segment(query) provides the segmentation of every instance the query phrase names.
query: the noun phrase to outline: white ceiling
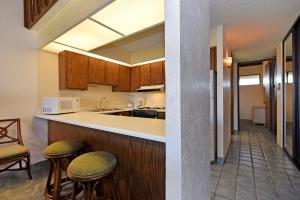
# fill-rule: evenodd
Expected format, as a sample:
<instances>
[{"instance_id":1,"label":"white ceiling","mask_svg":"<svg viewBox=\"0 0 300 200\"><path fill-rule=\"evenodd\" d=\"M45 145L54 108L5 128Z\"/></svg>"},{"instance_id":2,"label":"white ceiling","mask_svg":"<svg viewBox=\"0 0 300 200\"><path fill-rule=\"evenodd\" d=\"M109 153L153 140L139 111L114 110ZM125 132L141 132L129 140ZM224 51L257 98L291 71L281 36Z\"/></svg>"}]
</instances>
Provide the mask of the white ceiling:
<instances>
[{"instance_id":1,"label":"white ceiling","mask_svg":"<svg viewBox=\"0 0 300 200\"><path fill-rule=\"evenodd\" d=\"M164 22L164 0L119 0L113 2L102 9L92 16L71 29L55 40L57 43L72 47L86 51L90 51L91 50L125 37L155 26Z\"/></svg>"},{"instance_id":2,"label":"white ceiling","mask_svg":"<svg viewBox=\"0 0 300 200\"><path fill-rule=\"evenodd\" d=\"M224 31L227 44L231 49L235 58L239 61L246 61L260 59L267 57L275 56L275 48L284 37L300 13L300 0L211 0L211 28L214 28L219 25L224 24Z\"/></svg>"}]
</instances>

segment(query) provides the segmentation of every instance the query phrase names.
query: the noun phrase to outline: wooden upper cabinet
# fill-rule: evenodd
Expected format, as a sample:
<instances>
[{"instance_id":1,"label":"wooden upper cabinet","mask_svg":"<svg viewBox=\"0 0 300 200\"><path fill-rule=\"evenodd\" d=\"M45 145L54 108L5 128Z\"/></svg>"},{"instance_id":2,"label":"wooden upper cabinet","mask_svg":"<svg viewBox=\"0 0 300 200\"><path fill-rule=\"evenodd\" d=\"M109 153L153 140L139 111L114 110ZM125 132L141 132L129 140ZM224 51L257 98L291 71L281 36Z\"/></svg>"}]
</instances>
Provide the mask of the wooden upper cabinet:
<instances>
[{"instance_id":1,"label":"wooden upper cabinet","mask_svg":"<svg viewBox=\"0 0 300 200\"><path fill-rule=\"evenodd\" d=\"M115 87L113 87L113 92L130 92L131 90L131 71L130 67L122 66L120 66L119 69L119 86Z\"/></svg>"},{"instance_id":2,"label":"wooden upper cabinet","mask_svg":"<svg viewBox=\"0 0 300 200\"><path fill-rule=\"evenodd\" d=\"M210 50L210 70L212 70L216 71L217 69L217 51L216 47L211 47Z\"/></svg>"},{"instance_id":3,"label":"wooden upper cabinet","mask_svg":"<svg viewBox=\"0 0 300 200\"><path fill-rule=\"evenodd\" d=\"M151 76L150 74L151 81L151 85L159 85L164 84L165 80L164 80L165 75L164 72L165 74L164 65L164 61L160 61L160 62L151 63L150 66Z\"/></svg>"},{"instance_id":4,"label":"wooden upper cabinet","mask_svg":"<svg viewBox=\"0 0 300 200\"><path fill-rule=\"evenodd\" d=\"M88 65L89 61L87 56L67 51L62 51L64 52L59 53L59 86L60 90L67 89L87 90L88 86Z\"/></svg>"},{"instance_id":5,"label":"wooden upper cabinet","mask_svg":"<svg viewBox=\"0 0 300 200\"><path fill-rule=\"evenodd\" d=\"M131 70L131 92L136 92L136 90L140 88L140 67L138 66L136 67L132 67Z\"/></svg>"},{"instance_id":6,"label":"wooden upper cabinet","mask_svg":"<svg viewBox=\"0 0 300 200\"><path fill-rule=\"evenodd\" d=\"M145 65L141 65L140 68L140 85L143 86L147 86L151 85L151 65L149 64L143 64Z\"/></svg>"},{"instance_id":7,"label":"wooden upper cabinet","mask_svg":"<svg viewBox=\"0 0 300 200\"><path fill-rule=\"evenodd\" d=\"M107 85L118 86L119 86L120 69L119 64L108 62L106 62L106 81L105 81Z\"/></svg>"},{"instance_id":8,"label":"wooden upper cabinet","mask_svg":"<svg viewBox=\"0 0 300 200\"><path fill-rule=\"evenodd\" d=\"M94 84L105 84L106 66L106 64L107 62L103 60L90 57L89 58L89 63L88 78L88 82Z\"/></svg>"}]
</instances>

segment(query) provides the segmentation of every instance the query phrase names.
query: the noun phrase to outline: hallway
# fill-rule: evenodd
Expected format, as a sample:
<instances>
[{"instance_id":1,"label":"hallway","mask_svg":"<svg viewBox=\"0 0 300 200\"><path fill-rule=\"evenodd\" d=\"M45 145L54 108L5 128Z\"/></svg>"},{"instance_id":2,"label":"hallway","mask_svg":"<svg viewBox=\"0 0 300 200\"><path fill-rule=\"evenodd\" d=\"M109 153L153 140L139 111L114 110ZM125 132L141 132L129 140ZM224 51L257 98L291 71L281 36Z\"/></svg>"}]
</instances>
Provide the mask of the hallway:
<instances>
[{"instance_id":1,"label":"hallway","mask_svg":"<svg viewBox=\"0 0 300 200\"><path fill-rule=\"evenodd\" d=\"M261 126L254 126L247 121L241 121L241 132L232 136L232 140L224 166L212 165L211 170L211 199L218 200L235 200L277 200L300 200L300 173L282 149L276 144L276 138Z\"/></svg>"}]
</instances>

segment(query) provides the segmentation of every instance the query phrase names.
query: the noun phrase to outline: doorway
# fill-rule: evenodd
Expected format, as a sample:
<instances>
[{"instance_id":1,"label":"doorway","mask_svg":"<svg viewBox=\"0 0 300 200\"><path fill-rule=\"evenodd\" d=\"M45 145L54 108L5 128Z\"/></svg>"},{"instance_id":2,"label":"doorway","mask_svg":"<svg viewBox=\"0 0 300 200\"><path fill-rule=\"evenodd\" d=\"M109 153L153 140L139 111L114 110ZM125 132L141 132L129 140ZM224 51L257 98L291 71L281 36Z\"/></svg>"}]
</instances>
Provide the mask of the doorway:
<instances>
[{"instance_id":1,"label":"doorway","mask_svg":"<svg viewBox=\"0 0 300 200\"><path fill-rule=\"evenodd\" d=\"M239 130L245 129L248 124L260 125L262 131L264 129L267 131L272 132L275 136L277 131L276 129L277 113L276 98L277 92L276 87L276 64L274 59L267 59L265 60L261 60L242 63L238 63L238 110L239 126Z\"/></svg>"}]
</instances>

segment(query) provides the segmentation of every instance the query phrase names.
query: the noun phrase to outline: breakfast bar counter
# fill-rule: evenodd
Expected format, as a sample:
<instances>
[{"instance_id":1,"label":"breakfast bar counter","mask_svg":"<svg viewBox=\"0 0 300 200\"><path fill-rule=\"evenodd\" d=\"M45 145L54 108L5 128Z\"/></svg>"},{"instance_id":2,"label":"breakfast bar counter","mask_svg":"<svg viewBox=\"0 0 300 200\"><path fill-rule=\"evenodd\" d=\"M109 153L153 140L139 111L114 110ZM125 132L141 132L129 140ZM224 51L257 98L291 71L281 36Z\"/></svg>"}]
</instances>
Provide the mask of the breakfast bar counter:
<instances>
[{"instance_id":1,"label":"breakfast bar counter","mask_svg":"<svg viewBox=\"0 0 300 200\"><path fill-rule=\"evenodd\" d=\"M113 153L117 157L118 165L113 175L114 185L116 192L117 199L124 200L138 200L142 199L157 200L165 200L165 121L158 119L150 119L133 117L109 115L92 112L81 112L77 113L56 115L38 115L35 117L48 120L48 144L65 139L78 139L86 142L86 151L105 151ZM111 193L104 184L103 191L107 197L112 197Z\"/></svg>"}]
</instances>

